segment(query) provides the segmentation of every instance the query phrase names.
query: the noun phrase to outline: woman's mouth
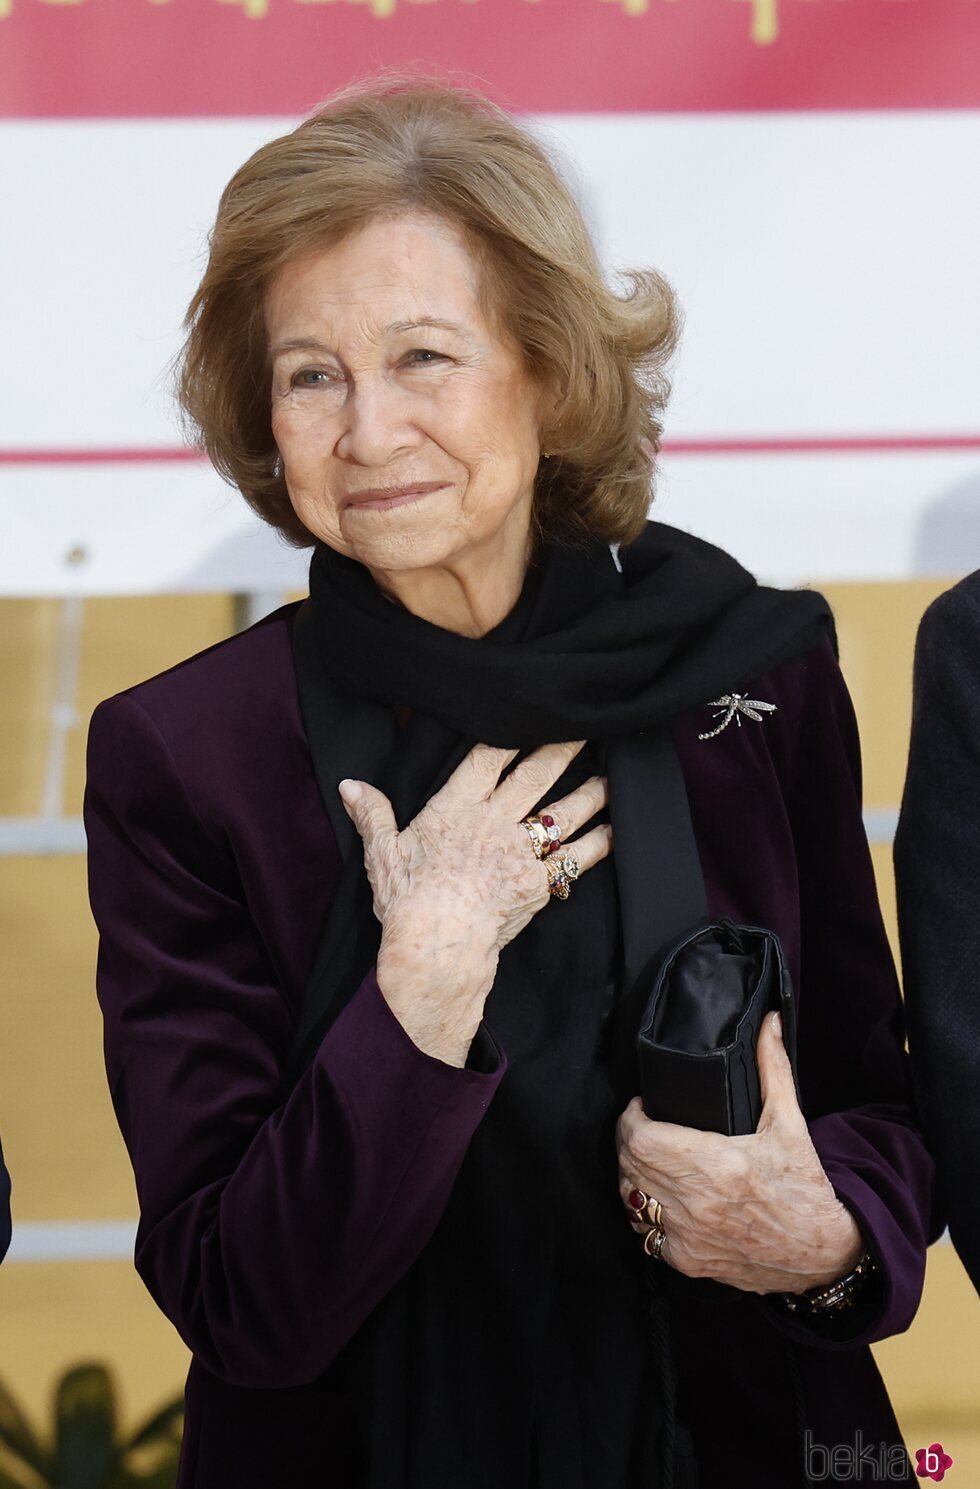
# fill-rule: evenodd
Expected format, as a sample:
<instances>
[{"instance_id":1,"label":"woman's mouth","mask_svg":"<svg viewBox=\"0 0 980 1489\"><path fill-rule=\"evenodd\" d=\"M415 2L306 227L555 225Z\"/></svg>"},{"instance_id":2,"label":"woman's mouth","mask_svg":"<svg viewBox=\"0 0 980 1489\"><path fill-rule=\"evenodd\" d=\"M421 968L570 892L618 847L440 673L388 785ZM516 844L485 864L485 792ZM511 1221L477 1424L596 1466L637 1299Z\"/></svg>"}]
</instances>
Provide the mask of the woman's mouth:
<instances>
[{"instance_id":1,"label":"woman's mouth","mask_svg":"<svg viewBox=\"0 0 980 1489\"><path fill-rule=\"evenodd\" d=\"M446 483L438 482L428 482L396 487L370 489L354 494L348 494L343 503L343 510L372 511L383 511L416 501L436 491L444 489Z\"/></svg>"}]
</instances>

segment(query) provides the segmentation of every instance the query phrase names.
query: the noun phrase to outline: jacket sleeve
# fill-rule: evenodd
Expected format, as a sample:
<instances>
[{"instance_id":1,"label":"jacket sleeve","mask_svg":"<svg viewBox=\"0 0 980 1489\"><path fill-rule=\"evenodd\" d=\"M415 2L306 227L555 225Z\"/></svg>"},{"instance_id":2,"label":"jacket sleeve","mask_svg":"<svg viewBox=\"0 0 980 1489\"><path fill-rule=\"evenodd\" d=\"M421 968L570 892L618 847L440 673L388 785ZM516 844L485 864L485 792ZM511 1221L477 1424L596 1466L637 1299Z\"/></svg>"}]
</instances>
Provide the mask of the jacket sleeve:
<instances>
[{"instance_id":1,"label":"jacket sleeve","mask_svg":"<svg viewBox=\"0 0 980 1489\"><path fill-rule=\"evenodd\" d=\"M951 1236L976 1287L980 1290L980 1127L976 1115L980 1070L980 774L980 575L949 591L931 606L921 623L916 650L912 738L907 780L895 847L896 880L913 1078L923 1122L933 1147Z\"/></svg>"},{"instance_id":2,"label":"jacket sleeve","mask_svg":"<svg viewBox=\"0 0 980 1489\"><path fill-rule=\"evenodd\" d=\"M419 1253L434 1230L470 1141L505 1070L505 1060L482 1028L484 1068L456 1069L420 1051L393 1016L371 972L324 1038L312 1066L283 1101L280 1083L295 1016L275 979L228 849L203 827L156 724L134 698L123 693L99 705L90 724L84 817L88 837L90 902L100 935L97 976L111 1094L135 1173L141 1212L135 1263L152 1296L208 1371L242 1387L287 1387L317 1378Z\"/></svg>"},{"instance_id":3,"label":"jacket sleeve","mask_svg":"<svg viewBox=\"0 0 980 1489\"><path fill-rule=\"evenodd\" d=\"M803 1111L819 1158L838 1196L854 1216L881 1270L858 1304L836 1315L804 1322L783 1313L774 1299L765 1305L781 1329L801 1342L854 1347L907 1330L917 1309L923 1285L927 1244L943 1230L933 1197L933 1166L915 1114L905 1043L903 1006L879 906L872 862L862 820L860 748L854 710L830 643L813 652L795 672L803 692L796 709L799 726L791 757L782 763L799 874L801 953L798 1060Z\"/></svg>"}]
</instances>

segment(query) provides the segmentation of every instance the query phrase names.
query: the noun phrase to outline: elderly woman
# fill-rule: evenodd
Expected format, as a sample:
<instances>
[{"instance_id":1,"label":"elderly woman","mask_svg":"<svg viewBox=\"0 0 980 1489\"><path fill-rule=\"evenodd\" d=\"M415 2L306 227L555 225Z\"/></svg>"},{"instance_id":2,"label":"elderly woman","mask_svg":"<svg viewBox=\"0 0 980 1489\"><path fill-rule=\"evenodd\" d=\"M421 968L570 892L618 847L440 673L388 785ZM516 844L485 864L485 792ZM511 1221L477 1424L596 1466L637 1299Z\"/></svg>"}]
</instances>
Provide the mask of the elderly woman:
<instances>
[{"instance_id":1,"label":"elderly woman","mask_svg":"<svg viewBox=\"0 0 980 1489\"><path fill-rule=\"evenodd\" d=\"M911 1113L900 1007L862 828L856 729L820 597L766 590L718 549L645 519L676 314L660 277L636 273L620 295L607 285L572 194L534 138L479 97L403 82L354 90L252 156L223 193L205 276L191 306L181 395L216 466L291 543L313 547L309 598L98 706L91 725L86 815L109 1081L140 1192L137 1270L192 1352L180 1484L186 1489L613 1489L804 1484L857 1442L892 1458L891 1482L915 1482L868 1343L907 1328L919 1300L931 1214L932 1167ZM686 825L650 803L650 740L678 767L708 910L778 932L798 990L798 1089L775 1021L767 1018L756 1049L765 1106L755 1134L733 1137L648 1119L612 1057L615 1016L641 962L691 918L672 890ZM736 691L770 705L739 718Z\"/></svg>"}]
</instances>

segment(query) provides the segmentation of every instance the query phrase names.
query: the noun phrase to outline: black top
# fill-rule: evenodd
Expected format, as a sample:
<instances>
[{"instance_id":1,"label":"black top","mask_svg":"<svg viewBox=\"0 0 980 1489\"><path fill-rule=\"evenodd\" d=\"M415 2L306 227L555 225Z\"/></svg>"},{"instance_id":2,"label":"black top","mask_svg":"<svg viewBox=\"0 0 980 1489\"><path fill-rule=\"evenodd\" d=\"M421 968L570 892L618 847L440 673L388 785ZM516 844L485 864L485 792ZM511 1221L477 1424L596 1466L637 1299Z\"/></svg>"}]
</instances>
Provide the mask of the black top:
<instances>
[{"instance_id":1,"label":"black top","mask_svg":"<svg viewBox=\"0 0 980 1489\"><path fill-rule=\"evenodd\" d=\"M365 1451L360 1477L366 1489L497 1489L534 1482L542 1489L679 1485L664 1474L664 1449L671 1441L667 1350L651 1354L645 1263L618 1196L614 1123L633 1091L618 1089L609 1051L612 1017L631 956L616 882L625 862L617 828L617 853L578 882L569 914L539 914L503 951L484 1013L509 1061L508 1072L468 1148L448 1204L425 1250L381 1302L335 1365L334 1376L352 1395ZM816 644L829 631L828 607L819 595L765 590L727 554L685 534L650 523L618 563L604 544L546 544L513 611L479 641L443 631L384 598L362 566L319 546L311 564L310 599L295 619L294 640L301 704L324 802L336 814L335 742L357 742L358 774L386 792L402 827L417 814L476 741L530 749L546 741L591 740L547 796L558 799L592 774L611 772L623 738L656 730L683 709ZM376 955L380 934L355 832L339 823L345 870L322 935L295 1050L298 1071L356 990ZM396 705L413 710L405 728L398 729ZM656 849L669 862L673 845L660 836Z\"/></svg>"}]
</instances>

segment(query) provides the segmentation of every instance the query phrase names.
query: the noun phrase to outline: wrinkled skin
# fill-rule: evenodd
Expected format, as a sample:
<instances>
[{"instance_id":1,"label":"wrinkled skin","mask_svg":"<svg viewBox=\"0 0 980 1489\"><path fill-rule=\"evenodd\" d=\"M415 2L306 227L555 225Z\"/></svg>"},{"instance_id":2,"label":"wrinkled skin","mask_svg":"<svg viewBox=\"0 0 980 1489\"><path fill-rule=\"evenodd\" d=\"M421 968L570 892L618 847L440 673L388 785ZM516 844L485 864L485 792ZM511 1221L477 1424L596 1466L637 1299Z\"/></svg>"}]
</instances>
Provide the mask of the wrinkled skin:
<instances>
[{"instance_id":1,"label":"wrinkled skin","mask_svg":"<svg viewBox=\"0 0 980 1489\"><path fill-rule=\"evenodd\" d=\"M336 551L365 564L381 591L414 613L458 634L480 636L504 618L519 596L527 566L534 486L542 454L540 430L555 399L528 375L520 349L485 306L480 271L458 229L439 218L410 212L374 221L330 249L305 254L285 264L269 287L264 306L271 371L271 421L291 504L306 528Z\"/></svg>"},{"instance_id":2,"label":"wrinkled skin","mask_svg":"<svg viewBox=\"0 0 980 1489\"><path fill-rule=\"evenodd\" d=\"M855 1219L837 1197L819 1161L797 1099L790 1063L777 1025L778 1015L766 1017L756 1045L764 1107L755 1134L731 1137L647 1119L636 1097L619 1119L617 1131L621 1195L625 1205L634 1187L662 1205L662 1226L667 1236L660 1259L691 1277L711 1277L746 1291L798 1293L845 1275L856 1264L863 1244ZM631 1222L638 1233L644 1234L650 1227Z\"/></svg>"},{"instance_id":3,"label":"wrinkled skin","mask_svg":"<svg viewBox=\"0 0 980 1489\"><path fill-rule=\"evenodd\" d=\"M494 979L499 952L550 902L546 865L535 858L530 838L520 823L563 772L582 744L545 745L499 780L501 772L517 753L478 745L466 756L449 780L400 834L388 798L365 783L342 783L342 799L363 840L366 866L383 932L377 968L379 985L396 1015L420 1049L462 1067ZM564 842L587 823L607 801L606 780L594 777L544 809L554 817ZM574 841L575 855L584 874L611 850L611 829L599 824Z\"/></svg>"}]
</instances>

